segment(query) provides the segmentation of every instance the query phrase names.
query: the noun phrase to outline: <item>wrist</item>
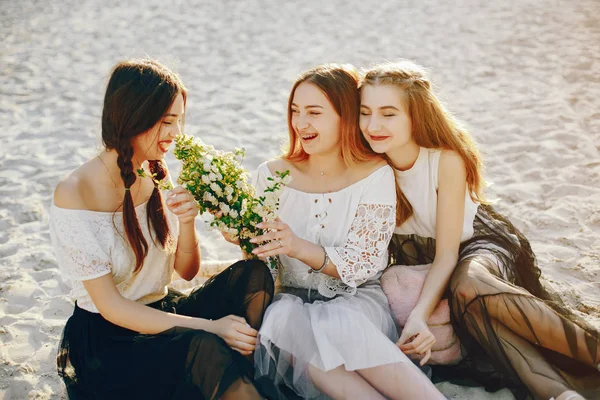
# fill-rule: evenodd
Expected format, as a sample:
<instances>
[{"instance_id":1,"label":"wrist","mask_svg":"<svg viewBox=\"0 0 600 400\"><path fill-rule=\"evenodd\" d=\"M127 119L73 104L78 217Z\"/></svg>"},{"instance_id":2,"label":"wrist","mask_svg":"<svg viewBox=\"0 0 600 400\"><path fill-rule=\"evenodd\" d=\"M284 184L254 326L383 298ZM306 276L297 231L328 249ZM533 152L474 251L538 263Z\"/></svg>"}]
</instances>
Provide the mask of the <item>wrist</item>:
<instances>
[{"instance_id":1,"label":"wrist","mask_svg":"<svg viewBox=\"0 0 600 400\"><path fill-rule=\"evenodd\" d=\"M292 258L294 258L298 259L298 255L305 254L307 253L305 251L307 242L303 239L298 238L297 241L294 242L290 244L290 250L287 255Z\"/></svg>"},{"instance_id":2,"label":"wrist","mask_svg":"<svg viewBox=\"0 0 600 400\"><path fill-rule=\"evenodd\" d=\"M419 307L415 307L410 313L408 319L411 320L418 320L427 321L429 316L428 315L426 311Z\"/></svg>"},{"instance_id":3,"label":"wrist","mask_svg":"<svg viewBox=\"0 0 600 400\"><path fill-rule=\"evenodd\" d=\"M196 328L196 329L201 330L203 330L210 333L216 334L215 323L215 321L208 319L201 318L197 318L198 322Z\"/></svg>"},{"instance_id":4,"label":"wrist","mask_svg":"<svg viewBox=\"0 0 600 400\"><path fill-rule=\"evenodd\" d=\"M195 218L191 220L184 220L186 221L179 220L180 229L182 227L191 227L191 226L195 227Z\"/></svg>"}]
</instances>

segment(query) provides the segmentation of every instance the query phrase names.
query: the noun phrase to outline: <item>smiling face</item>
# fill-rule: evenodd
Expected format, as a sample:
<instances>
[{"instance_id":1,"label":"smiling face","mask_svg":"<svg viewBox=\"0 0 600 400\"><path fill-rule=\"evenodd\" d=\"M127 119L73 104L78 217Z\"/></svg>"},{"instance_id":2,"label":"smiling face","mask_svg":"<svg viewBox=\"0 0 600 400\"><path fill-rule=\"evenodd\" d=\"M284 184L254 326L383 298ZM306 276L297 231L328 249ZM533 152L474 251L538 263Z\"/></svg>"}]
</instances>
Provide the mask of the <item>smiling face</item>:
<instances>
[{"instance_id":1,"label":"smiling face","mask_svg":"<svg viewBox=\"0 0 600 400\"><path fill-rule=\"evenodd\" d=\"M363 135L373 150L377 153L386 153L392 150L400 148L406 145L415 143L412 134L412 124L407 108L408 100L405 92L397 86L389 84L366 84L361 91L360 126Z\"/></svg>"},{"instance_id":2,"label":"smiling face","mask_svg":"<svg viewBox=\"0 0 600 400\"><path fill-rule=\"evenodd\" d=\"M160 160L164 158L175 138L182 133L182 126L185 109L185 104L183 94L179 93L168 110L158 122L149 130L137 136L132 139L132 145L134 152L134 156L140 163L146 160Z\"/></svg>"},{"instance_id":3,"label":"smiling face","mask_svg":"<svg viewBox=\"0 0 600 400\"><path fill-rule=\"evenodd\" d=\"M294 130L296 137L298 137L304 151L309 155L330 153L339 151L340 143L340 117L327 97L316 85L305 82L297 86L293 98L291 106L291 124Z\"/></svg>"}]
</instances>

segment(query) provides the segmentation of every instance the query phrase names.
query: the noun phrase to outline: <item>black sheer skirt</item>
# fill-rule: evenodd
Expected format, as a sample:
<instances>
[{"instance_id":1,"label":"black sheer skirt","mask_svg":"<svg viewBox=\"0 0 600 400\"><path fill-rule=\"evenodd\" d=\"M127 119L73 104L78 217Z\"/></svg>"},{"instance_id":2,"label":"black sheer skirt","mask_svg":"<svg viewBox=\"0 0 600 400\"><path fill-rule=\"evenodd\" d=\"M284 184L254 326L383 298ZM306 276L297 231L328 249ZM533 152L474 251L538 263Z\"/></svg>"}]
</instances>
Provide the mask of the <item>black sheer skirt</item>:
<instances>
[{"instance_id":1,"label":"black sheer skirt","mask_svg":"<svg viewBox=\"0 0 600 400\"><path fill-rule=\"evenodd\" d=\"M250 383L253 375L253 363L232 349L217 335L200 330L180 327L175 327L154 335L145 335L117 326L106 320L99 313L92 313L75 306L74 314L69 318L64 329L57 359L58 372L65 383L70 399L218 399L228 390L235 389L236 383ZM262 322L263 315L273 296L274 285L269 269L263 262L256 260L244 260L236 263L212 278L188 296L171 290L165 298L148 306L168 312L214 320L233 314L243 317L257 330Z\"/></svg>"},{"instance_id":2,"label":"black sheer skirt","mask_svg":"<svg viewBox=\"0 0 600 400\"><path fill-rule=\"evenodd\" d=\"M452 324L462 344L464 359L459 365L449 367L434 366L434 376L464 384L482 384L489 390L497 390L503 387L509 387L517 399L555 397L567 390L575 390L590 399L600 399L600 333L565 307L558 296L540 282L541 273L529 242L506 218L495 212L490 205L481 205L474 220L474 237L461 244L458 264L451 278L446 296L449 300ZM409 235L394 235L390 247L391 262L400 265L415 265L432 263L435 255L435 239Z\"/></svg>"}]
</instances>

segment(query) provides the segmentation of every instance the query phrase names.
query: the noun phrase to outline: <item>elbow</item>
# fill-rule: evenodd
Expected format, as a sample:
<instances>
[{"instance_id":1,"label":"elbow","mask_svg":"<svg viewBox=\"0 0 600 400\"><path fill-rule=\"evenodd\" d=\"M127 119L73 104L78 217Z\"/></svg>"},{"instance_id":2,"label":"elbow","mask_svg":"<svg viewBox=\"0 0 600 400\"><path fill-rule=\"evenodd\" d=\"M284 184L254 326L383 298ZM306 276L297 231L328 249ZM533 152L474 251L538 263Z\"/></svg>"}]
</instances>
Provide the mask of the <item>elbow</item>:
<instances>
[{"instance_id":1,"label":"elbow","mask_svg":"<svg viewBox=\"0 0 600 400\"><path fill-rule=\"evenodd\" d=\"M187 268L183 269L183 271L177 271L181 278L187 281L190 281L195 278L198 273L200 269L200 262L198 262L198 263L194 265Z\"/></svg>"},{"instance_id":2,"label":"elbow","mask_svg":"<svg viewBox=\"0 0 600 400\"><path fill-rule=\"evenodd\" d=\"M121 299L117 298L107 299L104 301L95 304L101 316L106 320L112 323L120 326L119 312L123 310L124 306L120 302Z\"/></svg>"}]
</instances>

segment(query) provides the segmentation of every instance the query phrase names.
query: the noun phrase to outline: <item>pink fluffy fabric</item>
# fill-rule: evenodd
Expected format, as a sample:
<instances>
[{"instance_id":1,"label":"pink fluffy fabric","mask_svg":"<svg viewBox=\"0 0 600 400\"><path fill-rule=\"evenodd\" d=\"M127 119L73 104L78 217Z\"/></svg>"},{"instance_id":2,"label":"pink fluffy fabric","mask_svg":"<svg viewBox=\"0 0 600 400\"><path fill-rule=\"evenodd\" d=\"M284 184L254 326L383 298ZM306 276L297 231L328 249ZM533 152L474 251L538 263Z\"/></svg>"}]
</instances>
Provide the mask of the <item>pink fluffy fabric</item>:
<instances>
[{"instance_id":1,"label":"pink fluffy fabric","mask_svg":"<svg viewBox=\"0 0 600 400\"><path fill-rule=\"evenodd\" d=\"M381 277L381 285L390 305L394 319L400 331L403 328L421 293L427 273L432 264L410 266L398 265L389 267ZM432 349L432 354L428 364L449 365L458 363L462 358L460 343L450 323L450 311L447 299L443 299L434 310L427 322L432 333L435 337L436 341Z\"/></svg>"}]
</instances>

